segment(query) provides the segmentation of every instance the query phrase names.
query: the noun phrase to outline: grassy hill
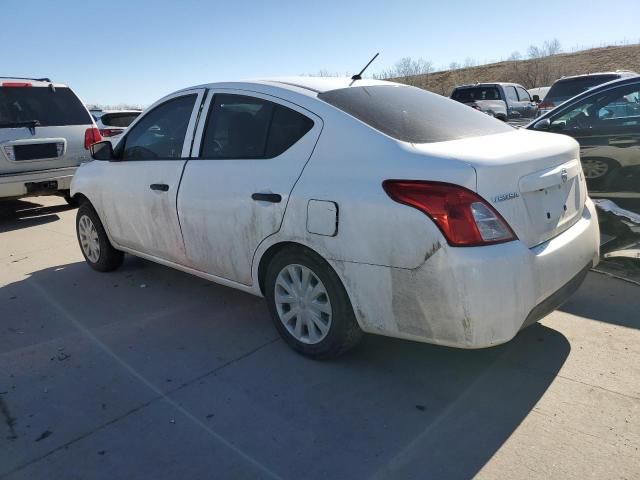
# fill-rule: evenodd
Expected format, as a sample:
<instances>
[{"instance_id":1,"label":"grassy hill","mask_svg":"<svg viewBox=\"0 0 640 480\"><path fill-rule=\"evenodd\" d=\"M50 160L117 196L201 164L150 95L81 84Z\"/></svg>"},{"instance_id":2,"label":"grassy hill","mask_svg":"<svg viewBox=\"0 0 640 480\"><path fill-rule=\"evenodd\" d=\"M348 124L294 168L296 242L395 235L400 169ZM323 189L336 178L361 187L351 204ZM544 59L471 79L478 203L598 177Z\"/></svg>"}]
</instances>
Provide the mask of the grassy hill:
<instances>
[{"instance_id":1,"label":"grassy hill","mask_svg":"<svg viewBox=\"0 0 640 480\"><path fill-rule=\"evenodd\" d=\"M548 86L556 79L565 76L603 71L626 70L632 70L640 73L640 44L623 46L616 46L597 48L570 53L565 53L534 59L511 61L505 61L468 68L435 72L430 74L396 78L392 80L426 89L448 96L456 85L480 82L517 82L528 88Z\"/></svg>"}]
</instances>

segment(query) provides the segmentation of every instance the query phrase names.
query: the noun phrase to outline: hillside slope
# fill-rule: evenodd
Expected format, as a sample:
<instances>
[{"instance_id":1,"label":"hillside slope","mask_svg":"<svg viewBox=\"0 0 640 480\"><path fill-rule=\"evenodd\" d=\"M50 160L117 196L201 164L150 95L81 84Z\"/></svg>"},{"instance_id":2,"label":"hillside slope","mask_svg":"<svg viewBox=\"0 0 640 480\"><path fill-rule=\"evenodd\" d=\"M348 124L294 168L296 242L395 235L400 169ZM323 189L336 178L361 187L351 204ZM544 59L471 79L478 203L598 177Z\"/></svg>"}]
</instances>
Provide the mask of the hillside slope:
<instances>
[{"instance_id":1,"label":"hillside slope","mask_svg":"<svg viewBox=\"0 0 640 480\"><path fill-rule=\"evenodd\" d=\"M601 71L624 70L632 70L640 73L640 44L605 47L555 55L537 59L513 61L506 61L469 68L436 72L430 74L396 78L392 80L426 89L448 96L456 85L480 82L516 82L530 88L550 85L554 80L563 76L574 75Z\"/></svg>"}]
</instances>

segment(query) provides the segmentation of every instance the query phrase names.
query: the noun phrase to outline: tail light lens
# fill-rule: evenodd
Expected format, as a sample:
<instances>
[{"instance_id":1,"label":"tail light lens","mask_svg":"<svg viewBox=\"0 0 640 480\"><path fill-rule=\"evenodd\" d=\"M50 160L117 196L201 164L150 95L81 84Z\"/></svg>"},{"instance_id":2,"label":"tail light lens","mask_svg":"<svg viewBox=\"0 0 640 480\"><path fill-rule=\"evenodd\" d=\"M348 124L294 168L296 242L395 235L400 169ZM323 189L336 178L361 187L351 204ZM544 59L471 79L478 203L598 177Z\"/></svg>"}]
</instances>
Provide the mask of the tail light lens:
<instances>
[{"instance_id":1,"label":"tail light lens","mask_svg":"<svg viewBox=\"0 0 640 480\"><path fill-rule=\"evenodd\" d=\"M102 141L100 133L100 129L94 127L86 130L84 138L84 148L89 150L89 147L95 143Z\"/></svg>"},{"instance_id":2,"label":"tail light lens","mask_svg":"<svg viewBox=\"0 0 640 480\"><path fill-rule=\"evenodd\" d=\"M515 234L500 214L491 207L484 199L475 193L461 186L446 183L436 182L404 180L385 180L383 184L384 191L395 201L416 208L431 218L441 231L451 246L477 246L501 243L518 239Z\"/></svg>"},{"instance_id":3,"label":"tail light lens","mask_svg":"<svg viewBox=\"0 0 640 480\"><path fill-rule=\"evenodd\" d=\"M26 82L5 82L1 83L2 87L32 87L32 83Z\"/></svg>"},{"instance_id":4,"label":"tail light lens","mask_svg":"<svg viewBox=\"0 0 640 480\"><path fill-rule=\"evenodd\" d=\"M538 109L552 109L556 106L551 102L544 102L544 101L538 104Z\"/></svg>"},{"instance_id":5,"label":"tail light lens","mask_svg":"<svg viewBox=\"0 0 640 480\"><path fill-rule=\"evenodd\" d=\"M102 137L110 137L115 136L120 134L125 130L123 129L100 129L99 131Z\"/></svg>"}]
</instances>

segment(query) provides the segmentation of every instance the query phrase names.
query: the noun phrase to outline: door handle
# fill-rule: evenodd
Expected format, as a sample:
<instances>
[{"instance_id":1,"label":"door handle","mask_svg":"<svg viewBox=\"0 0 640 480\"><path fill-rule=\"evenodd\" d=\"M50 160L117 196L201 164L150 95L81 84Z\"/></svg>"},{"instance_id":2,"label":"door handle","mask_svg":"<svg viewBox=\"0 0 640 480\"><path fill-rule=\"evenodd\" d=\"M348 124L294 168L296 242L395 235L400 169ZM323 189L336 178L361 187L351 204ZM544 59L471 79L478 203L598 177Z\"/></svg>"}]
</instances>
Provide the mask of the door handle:
<instances>
[{"instance_id":1,"label":"door handle","mask_svg":"<svg viewBox=\"0 0 640 480\"><path fill-rule=\"evenodd\" d=\"M253 193L251 197L253 200L258 201L262 201L274 203L278 203L281 202L282 198L280 194L270 193Z\"/></svg>"},{"instance_id":2,"label":"door handle","mask_svg":"<svg viewBox=\"0 0 640 480\"><path fill-rule=\"evenodd\" d=\"M160 191L165 192L169 190L169 185L165 184L151 184L150 187L151 190Z\"/></svg>"}]
</instances>

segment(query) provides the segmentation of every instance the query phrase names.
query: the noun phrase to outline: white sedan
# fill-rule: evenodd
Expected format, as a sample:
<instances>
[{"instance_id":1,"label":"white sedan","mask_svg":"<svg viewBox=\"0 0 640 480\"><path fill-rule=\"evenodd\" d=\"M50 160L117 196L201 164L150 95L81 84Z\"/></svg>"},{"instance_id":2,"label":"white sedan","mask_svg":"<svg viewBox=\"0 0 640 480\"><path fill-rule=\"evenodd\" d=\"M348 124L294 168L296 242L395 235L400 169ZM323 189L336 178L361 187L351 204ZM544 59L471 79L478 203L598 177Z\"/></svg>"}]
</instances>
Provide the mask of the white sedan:
<instances>
[{"instance_id":1,"label":"white sedan","mask_svg":"<svg viewBox=\"0 0 640 480\"><path fill-rule=\"evenodd\" d=\"M98 271L110 271L120 266L125 252L266 298L275 325L290 347L317 359L338 355L356 344L365 332L463 348L487 347L503 343L557 307L581 284L588 269L598 262L599 233L595 209L587 194L576 142L568 137L514 128L452 100L416 88L388 82L342 78L289 78L273 80L208 84L180 90L156 102L130 126L114 151L109 142L98 143L91 149L95 160L80 167L72 183L72 194L82 202L77 215L77 236L87 263Z\"/></svg>"}]
</instances>

